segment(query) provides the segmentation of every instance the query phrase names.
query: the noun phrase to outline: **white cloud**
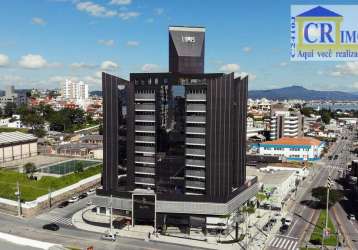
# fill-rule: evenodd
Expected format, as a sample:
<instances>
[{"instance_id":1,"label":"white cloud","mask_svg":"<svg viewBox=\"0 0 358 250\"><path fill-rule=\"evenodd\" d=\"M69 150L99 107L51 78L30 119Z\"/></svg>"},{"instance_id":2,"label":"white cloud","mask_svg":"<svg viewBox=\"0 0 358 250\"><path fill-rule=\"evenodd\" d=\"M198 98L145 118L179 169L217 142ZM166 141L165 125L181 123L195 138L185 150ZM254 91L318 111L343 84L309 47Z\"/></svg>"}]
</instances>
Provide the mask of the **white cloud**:
<instances>
[{"instance_id":1,"label":"white cloud","mask_svg":"<svg viewBox=\"0 0 358 250\"><path fill-rule=\"evenodd\" d=\"M106 70L108 71L117 69L119 66L118 64L112 61L106 60L108 61L103 61L100 68L102 69L100 70Z\"/></svg>"},{"instance_id":2,"label":"white cloud","mask_svg":"<svg viewBox=\"0 0 358 250\"><path fill-rule=\"evenodd\" d=\"M43 26L46 25L47 22L43 19L38 17L33 17L31 22L33 23L31 24Z\"/></svg>"},{"instance_id":3,"label":"white cloud","mask_svg":"<svg viewBox=\"0 0 358 250\"><path fill-rule=\"evenodd\" d=\"M352 62L347 62L344 64L340 64L336 65L335 70L335 71L331 73L331 75L340 76L346 75L350 75L357 76L358 74L358 61L354 61Z\"/></svg>"},{"instance_id":4,"label":"white cloud","mask_svg":"<svg viewBox=\"0 0 358 250\"><path fill-rule=\"evenodd\" d=\"M162 15L164 13L164 9L162 8L156 8L155 10L154 8L154 13L157 15Z\"/></svg>"},{"instance_id":5,"label":"white cloud","mask_svg":"<svg viewBox=\"0 0 358 250\"><path fill-rule=\"evenodd\" d=\"M252 48L250 47L244 47L243 50L244 52L248 53L252 51Z\"/></svg>"},{"instance_id":6,"label":"white cloud","mask_svg":"<svg viewBox=\"0 0 358 250\"><path fill-rule=\"evenodd\" d=\"M29 55L22 56L19 62L17 63L22 67L28 69L38 69L43 68L47 66L49 66L46 60L40 55L28 54Z\"/></svg>"},{"instance_id":7,"label":"white cloud","mask_svg":"<svg viewBox=\"0 0 358 250\"><path fill-rule=\"evenodd\" d=\"M9 84L18 83L22 81L24 79L20 76L12 75L0 75L0 82L3 82L5 84Z\"/></svg>"},{"instance_id":8,"label":"white cloud","mask_svg":"<svg viewBox=\"0 0 358 250\"><path fill-rule=\"evenodd\" d=\"M253 81L255 80L257 76L255 74L244 72L239 72L241 73L236 73L234 74L235 78L238 77L244 78L244 77L248 76L249 80Z\"/></svg>"},{"instance_id":9,"label":"white cloud","mask_svg":"<svg viewBox=\"0 0 358 250\"><path fill-rule=\"evenodd\" d=\"M354 82L352 85L352 89L357 90L358 90L358 82Z\"/></svg>"},{"instance_id":10,"label":"white cloud","mask_svg":"<svg viewBox=\"0 0 358 250\"><path fill-rule=\"evenodd\" d=\"M88 69L96 67L96 65L84 63L85 62L74 62L76 63L72 63L70 66L71 68L76 69Z\"/></svg>"},{"instance_id":11,"label":"white cloud","mask_svg":"<svg viewBox=\"0 0 358 250\"><path fill-rule=\"evenodd\" d=\"M114 46L114 40L98 40L97 43L102 45L107 46L109 47Z\"/></svg>"},{"instance_id":12,"label":"white cloud","mask_svg":"<svg viewBox=\"0 0 358 250\"><path fill-rule=\"evenodd\" d=\"M160 68L160 66L156 64L144 64L141 69L144 72L154 72L159 70Z\"/></svg>"},{"instance_id":13,"label":"white cloud","mask_svg":"<svg viewBox=\"0 0 358 250\"><path fill-rule=\"evenodd\" d=\"M281 62L280 65L282 67L284 67L288 65L288 63L286 62Z\"/></svg>"},{"instance_id":14,"label":"white cloud","mask_svg":"<svg viewBox=\"0 0 358 250\"><path fill-rule=\"evenodd\" d=\"M2 67L7 66L10 62L10 60L8 56L3 54L0 54L0 67Z\"/></svg>"},{"instance_id":15,"label":"white cloud","mask_svg":"<svg viewBox=\"0 0 358 250\"><path fill-rule=\"evenodd\" d=\"M138 42L140 41L127 41L127 46L132 47L138 47L140 43Z\"/></svg>"},{"instance_id":16,"label":"white cloud","mask_svg":"<svg viewBox=\"0 0 358 250\"><path fill-rule=\"evenodd\" d=\"M236 72L238 72L240 70L240 66L237 64L224 64L226 65L222 65L219 70L227 73Z\"/></svg>"},{"instance_id":17,"label":"white cloud","mask_svg":"<svg viewBox=\"0 0 358 250\"><path fill-rule=\"evenodd\" d=\"M111 0L110 4L115 5L127 5L131 4L132 0Z\"/></svg>"},{"instance_id":18,"label":"white cloud","mask_svg":"<svg viewBox=\"0 0 358 250\"><path fill-rule=\"evenodd\" d=\"M118 17L123 20L128 20L132 18L138 17L140 14L139 12L135 12L131 11L133 12L122 12L118 13Z\"/></svg>"},{"instance_id":19,"label":"white cloud","mask_svg":"<svg viewBox=\"0 0 358 250\"><path fill-rule=\"evenodd\" d=\"M87 1L85 2L78 2L76 5L76 7L79 11L86 12L90 15L98 17L112 17L117 15L118 14L117 11L109 10L103 6L100 5L92 2L91 1Z\"/></svg>"}]
</instances>

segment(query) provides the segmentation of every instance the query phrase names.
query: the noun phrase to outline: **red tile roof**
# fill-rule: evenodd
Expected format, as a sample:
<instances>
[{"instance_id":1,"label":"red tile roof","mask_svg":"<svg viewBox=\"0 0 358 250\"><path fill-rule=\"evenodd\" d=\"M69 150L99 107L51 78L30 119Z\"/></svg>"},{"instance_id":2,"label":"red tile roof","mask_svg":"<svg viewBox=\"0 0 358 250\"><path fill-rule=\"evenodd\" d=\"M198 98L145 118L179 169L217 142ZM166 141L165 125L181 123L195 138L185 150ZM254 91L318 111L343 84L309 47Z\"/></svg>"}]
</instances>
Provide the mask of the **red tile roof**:
<instances>
[{"instance_id":1,"label":"red tile roof","mask_svg":"<svg viewBox=\"0 0 358 250\"><path fill-rule=\"evenodd\" d=\"M294 138L286 137L282 137L282 138L272 141L267 141L260 144L280 145L305 145L318 146L322 143L320 141L314 138L308 137L302 137Z\"/></svg>"}]
</instances>

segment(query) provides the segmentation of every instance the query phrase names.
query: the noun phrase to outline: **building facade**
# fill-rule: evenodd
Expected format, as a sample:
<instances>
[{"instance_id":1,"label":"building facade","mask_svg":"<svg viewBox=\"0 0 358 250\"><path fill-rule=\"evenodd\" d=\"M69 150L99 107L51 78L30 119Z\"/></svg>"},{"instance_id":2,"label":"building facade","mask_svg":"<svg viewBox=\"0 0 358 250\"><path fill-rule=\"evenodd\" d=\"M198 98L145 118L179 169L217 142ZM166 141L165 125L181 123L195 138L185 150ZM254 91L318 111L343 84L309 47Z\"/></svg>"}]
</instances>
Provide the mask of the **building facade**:
<instances>
[{"instance_id":1,"label":"building facade","mask_svg":"<svg viewBox=\"0 0 358 250\"><path fill-rule=\"evenodd\" d=\"M290 160L295 161L312 161L319 160L321 156L322 152L324 148L324 143L316 139L309 137L292 138L284 137L277 140L264 142L259 144L259 154L266 156L277 156L282 157L282 159Z\"/></svg>"},{"instance_id":2,"label":"building facade","mask_svg":"<svg viewBox=\"0 0 358 250\"><path fill-rule=\"evenodd\" d=\"M89 93L88 84L85 84L83 81L75 82L67 79L63 85L62 88L62 96L65 100L66 99L77 101L83 101L88 99L89 97Z\"/></svg>"},{"instance_id":3,"label":"building facade","mask_svg":"<svg viewBox=\"0 0 358 250\"><path fill-rule=\"evenodd\" d=\"M181 223L188 224L195 217L205 224L206 216L215 216L232 214L241 205L256 194L258 187L255 177L246 178L246 123L248 78L235 78L233 74L212 73L208 74L203 73L204 57L204 28L182 27L169 27L169 37L170 73L131 73L129 81L104 73L102 77L104 104L104 153L103 188L95 199L98 205L105 205L107 195L113 195L113 204L119 209L132 213L133 224L153 222L158 228L172 218L177 218ZM189 58L192 53L195 59Z\"/></svg>"},{"instance_id":4,"label":"building facade","mask_svg":"<svg viewBox=\"0 0 358 250\"><path fill-rule=\"evenodd\" d=\"M0 97L0 108L4 108L5 107L7 103L13 103L17 106L19 106L27 103L27 97L25 93L16 93L15 90L14 86L6 86L5 93L5 95Z\"/></svg>"},{"instance_id":5,"label":"building facade","mask_svg":"<svg viewBox=\"0 0 358 250\"><path fill-rule=\"evenodd\" d=\"M304 116L298 111L290 110L282 104L275 104L277 105L272 105L271 109L270 126L270 139L273 140L279 139L283 137L292 137L290 138L302 137L304 134Z\"/></svg>"}]
</instances>

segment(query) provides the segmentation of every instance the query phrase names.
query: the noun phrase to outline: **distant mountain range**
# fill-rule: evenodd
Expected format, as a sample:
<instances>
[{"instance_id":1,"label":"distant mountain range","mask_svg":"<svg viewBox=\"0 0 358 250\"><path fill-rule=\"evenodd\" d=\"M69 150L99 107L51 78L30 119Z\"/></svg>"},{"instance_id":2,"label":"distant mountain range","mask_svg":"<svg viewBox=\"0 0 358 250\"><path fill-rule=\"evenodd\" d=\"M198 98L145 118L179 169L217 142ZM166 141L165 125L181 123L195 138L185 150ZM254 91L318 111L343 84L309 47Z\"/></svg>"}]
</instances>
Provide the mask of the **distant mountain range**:
<instances>
[{"instance_id":1,"label":"distant mountain range","mask_svg":"<svg viewBox=\"0 0 358 250\"><path fill-rule=\"evenodd\" d=\"M308 100L328 100L345 101L349 101L358 100L358 93L351 93L340 91L324 91L310 90L300 86L293 85L293 86L275 89L267 90L253 90L249 91L249 98L255 99L264 98L275 100L295 99Z\"/></svg>"},{"instance_id":2,"label":"distant mountain range","mask_svg":"<svg viewBox=\"0 0 358 250\"><path fill-rule=\"evenodd\" d=\"M322 100L345 101L358 101L358 92L354 92L350 93L341 91L326 91L310 90L305 88L301 86L293 85L293 86L267 90L253 90L249 91L249 98L256 99L264 98L272 100L280 100L295 99L308 100L306 101L313 100ZM102 96L102 91L91 91L90 94L93 95Z\"/></svg>"}]
</instances>

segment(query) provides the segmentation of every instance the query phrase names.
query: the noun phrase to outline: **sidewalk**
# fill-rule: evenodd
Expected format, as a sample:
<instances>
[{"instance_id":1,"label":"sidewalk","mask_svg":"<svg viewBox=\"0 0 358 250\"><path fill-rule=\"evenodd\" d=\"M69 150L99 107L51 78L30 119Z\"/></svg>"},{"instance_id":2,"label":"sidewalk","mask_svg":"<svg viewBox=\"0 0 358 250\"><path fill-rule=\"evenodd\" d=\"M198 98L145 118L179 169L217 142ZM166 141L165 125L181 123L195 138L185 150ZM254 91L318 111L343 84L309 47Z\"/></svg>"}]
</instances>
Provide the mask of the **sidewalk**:
<instances>
[{"instance_id":1,"label":"sidewalk","mask_svg":"<svg viewBox=\"0 0 358 250\"><path fill-rule=\"evenodd\" d=\"M157 236L153 235L151 236L150 241L155 241L172 244L183 245L200 248L213 249L237 249L237 244L232 248L228 248L228 244L223 245L216 243L212 243L201 241L186 239L177 237L173 237L161 235L158 234ZM139 239L143 240L148 241L148 233L153 233L154 228L149 226L138 226L134 227L130 227L126 227L122 229L113 229L114 233L121 237L126 237ZM81 210L73 215L72 219L72 223L76 228L87 231L95 232L103 234L110 229L102 227L90 225L84 222L82 218L82 214L83 210Z\"/></svg>"}]
</instances>

